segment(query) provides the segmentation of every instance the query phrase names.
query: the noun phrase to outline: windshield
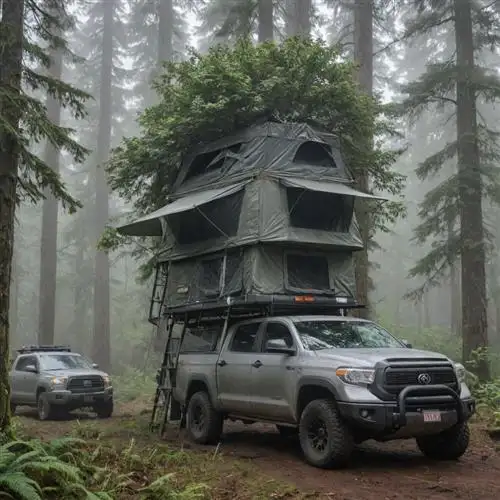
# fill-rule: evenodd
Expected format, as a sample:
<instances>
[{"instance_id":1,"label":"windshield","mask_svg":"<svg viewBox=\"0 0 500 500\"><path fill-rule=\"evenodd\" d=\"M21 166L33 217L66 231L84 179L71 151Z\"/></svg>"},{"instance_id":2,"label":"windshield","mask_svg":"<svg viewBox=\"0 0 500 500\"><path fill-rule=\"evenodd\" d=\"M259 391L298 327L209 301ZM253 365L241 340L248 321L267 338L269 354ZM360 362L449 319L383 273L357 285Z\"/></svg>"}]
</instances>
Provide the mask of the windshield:
<instances>
[{"instance_id":1,"label":"windshield","mask_svg":"<svg viewBox=\"0 0 500 500\"><path fill-rule=\"evenodd\" d=\"M400 348L404 346L384 329L372 322L359 321L342 321L314 320L312 321L303 321L295 322L295 326L305 349L312 350L339 348Z\"/></svg>"},{"instance_id":2,"label":"windshield","mask_svg":"<svg viewBox=\"0 0 500 500\"><path fill-rule=\"evenodd\" d=\"M83 369L92 369L92 364L82 356L73 354L39 354L40 365L42 370L60 370Z\"/></svg>"}]
</instances>

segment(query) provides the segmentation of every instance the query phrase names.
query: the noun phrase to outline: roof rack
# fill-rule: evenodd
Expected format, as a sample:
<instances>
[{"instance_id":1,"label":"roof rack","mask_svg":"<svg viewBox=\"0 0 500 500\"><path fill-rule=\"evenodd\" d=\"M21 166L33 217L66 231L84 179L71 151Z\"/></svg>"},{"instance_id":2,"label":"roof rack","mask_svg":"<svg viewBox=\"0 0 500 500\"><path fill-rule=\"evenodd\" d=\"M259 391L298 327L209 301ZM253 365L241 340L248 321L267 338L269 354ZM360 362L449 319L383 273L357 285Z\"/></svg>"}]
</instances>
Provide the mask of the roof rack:
<instances>
[{"instance_id":1,"label":"roof rack","mask_svg":"<svg viewBox=\"0 0 500 500\"><path fill-rule=\"evenodd\" d=\"M253 294L242 297L228 297L220 299L192 303L174 307L165 307L164 314L176 321L189 322L193 321L200 322L215 322L225 320L230 309L230 319L235 320L241 320L258 316L303 315L345 315L347 310L365 307L352 298L344 297L337 297L301 294L295 295L257 295Z\"/></svg>"},{"instance_id":2,"label":"roof rack","mask_svg":"<svg viewBox=\"0 0 500 500\"><path fill-rule=\"evenodd\" d=\"M16 350L20 354L39 352L71 352L71 348L69 346L57 345L26 345Z\"/></svg>"}]
</instances>

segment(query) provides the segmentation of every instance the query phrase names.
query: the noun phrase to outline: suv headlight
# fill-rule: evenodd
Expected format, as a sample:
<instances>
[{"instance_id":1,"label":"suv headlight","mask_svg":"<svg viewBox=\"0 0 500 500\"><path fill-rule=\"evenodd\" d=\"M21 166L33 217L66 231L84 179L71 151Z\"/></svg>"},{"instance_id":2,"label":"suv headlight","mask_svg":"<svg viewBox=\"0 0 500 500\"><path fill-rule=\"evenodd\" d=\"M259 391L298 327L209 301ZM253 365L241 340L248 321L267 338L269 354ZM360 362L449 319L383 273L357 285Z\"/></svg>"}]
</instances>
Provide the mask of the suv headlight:
<instances>
[{"instance_id":1,"label":"suv headlight","mask_svg":"<svg viewBox=\"0 0 500 500\"><path fill-rule=\"evenodd\" d=\"M375 374L375 370L373 369L358 368L352 367L343 367L336 370L336 375L344 382L348 384L354 385L365 386L372 384L374 382Z\"/></svg>"},{"instance_id":2,"label":"suv headlight","mask_svg":"<svg viewBox=\"0 0 500 500\"><path fill-rule=\"evenodd\" d=\"M111 380L109 376L110 375L105 375L101 378L103 378L104 388L112 387L111 386Z\"/></svg>"},{"instance_id":3,"label":"suv headlight","mask_svg":"<svg viewBox=\"0 0 500 500\"><path fill-rule=\"evenodd\" d=\"M466 371L465 367L460 363L455 363L454 368L455 368L455 372L459 383L461 383L465 382L467 372Z\"/></svg>"},{"instance_id":4,"label":"suv headlight","mask_svg":"<svg viewBox=\"0 0 500 500\"><path fill-rule=\"evenodd\" d=\"M69 377L61 376L55 376L50 379L51 384L53 388L64 388L66 385L68 378Z\"/></svg>"}]
</instances>

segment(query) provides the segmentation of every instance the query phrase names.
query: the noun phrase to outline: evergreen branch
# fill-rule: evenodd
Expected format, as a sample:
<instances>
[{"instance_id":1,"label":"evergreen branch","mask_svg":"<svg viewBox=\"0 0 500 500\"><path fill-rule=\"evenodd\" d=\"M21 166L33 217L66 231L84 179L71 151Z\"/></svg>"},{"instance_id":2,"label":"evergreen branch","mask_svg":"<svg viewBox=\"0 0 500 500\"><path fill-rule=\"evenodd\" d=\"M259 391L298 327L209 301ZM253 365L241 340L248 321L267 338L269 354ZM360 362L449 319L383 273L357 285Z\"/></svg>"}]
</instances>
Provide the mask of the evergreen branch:
<instances>
[{"instance_id":1,"label":"evergreen branch","mask_svg":"<svg viewBox=\"0 0 500 500\"><path fill-rule=\"evenodd\" d=\"M439 151L428 157L422 162L419 165L416 171L417 176L420 180L424 180L430 175L436 175L444 164L456 156L458 147L458 141L454 141L449 143L448 143Z\"/></svg>"}]
</instances>

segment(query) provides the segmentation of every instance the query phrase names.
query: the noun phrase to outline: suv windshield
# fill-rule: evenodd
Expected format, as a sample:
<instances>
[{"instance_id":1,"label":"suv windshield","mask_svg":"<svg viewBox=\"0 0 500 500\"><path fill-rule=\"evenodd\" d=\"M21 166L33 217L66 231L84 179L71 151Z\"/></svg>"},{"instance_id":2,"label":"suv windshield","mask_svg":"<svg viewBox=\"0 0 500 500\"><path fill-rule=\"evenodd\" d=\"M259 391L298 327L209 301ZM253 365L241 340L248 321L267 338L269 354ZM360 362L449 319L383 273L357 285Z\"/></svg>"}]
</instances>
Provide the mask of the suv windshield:
<instances>
[{"instance_id":1,"label":"suv windshield","mask_svg":"<svg viewBox=\"0 0 500 500\"><path fill-rule=\"evenodd\" d=\"M404 346L384 329L374 323L365 321L345 321L314 320L310 321L298 321L294 323L305 349L312 350L339 348L400 348Z\"/></svg>"},{"instance_id":2,"label":"suv windshield","mask_svg":"<svg viewBox=\"0 0 500 500\"><path fill-rule=\"evenodd\" d=\"M40 365L42 370L60 370L83 369L92 369L92 364L82 356L74 354L41 354L39 357Z\"/></svg>"}]
</instances>

